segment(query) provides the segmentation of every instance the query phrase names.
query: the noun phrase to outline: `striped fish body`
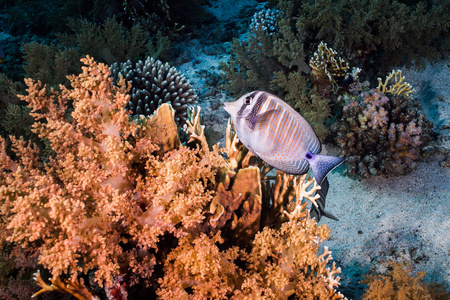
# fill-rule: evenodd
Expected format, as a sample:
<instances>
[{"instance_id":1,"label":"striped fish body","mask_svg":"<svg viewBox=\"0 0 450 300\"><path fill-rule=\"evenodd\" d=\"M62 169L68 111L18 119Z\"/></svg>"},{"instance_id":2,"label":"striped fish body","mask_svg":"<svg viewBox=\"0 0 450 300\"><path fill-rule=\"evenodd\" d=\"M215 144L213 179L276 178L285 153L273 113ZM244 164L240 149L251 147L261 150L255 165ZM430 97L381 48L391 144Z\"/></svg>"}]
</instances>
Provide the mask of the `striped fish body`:
<instances>
[{"instance_id":1,"label":"striped fish body","mask_svg":"<svg viewBox=\"0 0 450 300\"><path fill-rule=\"evenodd\" d=\"M341 157L326 156L317 154L321 151L321 144L313 129L305 119L291 107L279 98L269 93L261 91L257 91L244 95L236 101L225 103L225 109L231 116L239 139L249 150L270 165L284 172L291 174L304 174L312 167L316 181L320 184L328 172L343 161Z\"/></svg>"}]
</instances>

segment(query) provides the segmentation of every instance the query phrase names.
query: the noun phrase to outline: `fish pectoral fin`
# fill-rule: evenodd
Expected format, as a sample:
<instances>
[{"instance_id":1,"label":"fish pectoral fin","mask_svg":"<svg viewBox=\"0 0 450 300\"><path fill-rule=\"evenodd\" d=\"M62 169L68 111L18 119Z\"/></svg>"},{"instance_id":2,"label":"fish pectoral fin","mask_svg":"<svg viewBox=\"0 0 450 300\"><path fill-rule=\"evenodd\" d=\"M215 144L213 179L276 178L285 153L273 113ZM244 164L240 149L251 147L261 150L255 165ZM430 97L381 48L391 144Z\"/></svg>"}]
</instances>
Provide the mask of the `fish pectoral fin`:
<instances>
[{"instance_id":1,"label":"fish pectoral fin","mask_svg":"<svg viewBox=\"0 0 450 300\"><path fill-rule=\"evenodd\" d=\"M256 116L251 117L250 122L250 129L253 130L255 129L257 125L263 127L270 119L273 114L276 113L276 110L270 110L263 113L255 115Z\"/></svg>"}]
</instances>

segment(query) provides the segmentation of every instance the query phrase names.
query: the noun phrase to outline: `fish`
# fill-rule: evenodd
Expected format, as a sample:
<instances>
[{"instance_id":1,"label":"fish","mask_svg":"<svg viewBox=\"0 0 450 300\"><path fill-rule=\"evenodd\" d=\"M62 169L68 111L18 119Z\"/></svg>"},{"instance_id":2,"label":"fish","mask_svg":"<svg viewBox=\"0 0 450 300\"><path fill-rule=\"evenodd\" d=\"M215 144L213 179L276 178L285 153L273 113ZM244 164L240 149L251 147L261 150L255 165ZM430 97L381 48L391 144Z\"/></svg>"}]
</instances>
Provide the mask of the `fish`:
<instances>
[{"instance_id":1,"label":"fish","mask_svg":"<svg viewBox=\"0 0 450 300\"><path fill-rule=\"evenodd\" d=\"M273 167L288 174L301 175L307 173L310 167L317 183L322 186L324 180L328 173L344 161L344 158L319 154L322 150L321 143L310 124L296 111L279 97L264 91L254 91L241 96L237 101L224 103L224 109L229 113L234 125L236 133L240 141L254 154ZM325 188L328 190L328 180ZM322 209L321 214L324 214Z\"/></svg>"}]
</instances>

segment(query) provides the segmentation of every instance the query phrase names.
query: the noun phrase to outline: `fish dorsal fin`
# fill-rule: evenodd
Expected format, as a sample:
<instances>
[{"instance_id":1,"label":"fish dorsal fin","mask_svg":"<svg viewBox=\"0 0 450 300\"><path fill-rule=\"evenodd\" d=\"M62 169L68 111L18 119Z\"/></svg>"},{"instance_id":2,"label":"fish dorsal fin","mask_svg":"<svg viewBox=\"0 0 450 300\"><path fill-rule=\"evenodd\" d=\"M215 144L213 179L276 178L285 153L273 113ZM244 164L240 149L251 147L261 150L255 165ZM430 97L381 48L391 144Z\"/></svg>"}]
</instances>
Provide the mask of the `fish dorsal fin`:
<instances>
[{"instance_id":1,"label":"fish dorsal fin","mask_svg":"<svg viewBox=\"0 0 450 300\"><path fill-rule=\"evenodd\" d=\"M272 109L263 113L258 114L251 117L249 121L249 126L252 131L258 126L259 127L264 128L267 123L270 119L272 115L276 113L276 110Z\"/></svg>"}]
</instances>

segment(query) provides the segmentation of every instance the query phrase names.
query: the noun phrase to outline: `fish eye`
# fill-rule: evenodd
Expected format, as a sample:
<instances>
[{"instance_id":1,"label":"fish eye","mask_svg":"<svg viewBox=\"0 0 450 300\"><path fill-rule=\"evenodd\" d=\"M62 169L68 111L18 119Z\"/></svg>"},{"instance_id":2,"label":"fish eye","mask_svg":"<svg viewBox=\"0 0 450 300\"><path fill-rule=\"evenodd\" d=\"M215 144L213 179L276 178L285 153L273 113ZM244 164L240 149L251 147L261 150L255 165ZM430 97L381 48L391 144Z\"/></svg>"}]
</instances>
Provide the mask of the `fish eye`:
<instances>
[{"instance_id":1,"label":"fish eye","mask_svg":"<svg viewBox=\"0 0 450 300\"><path fill-rule=\"evenodd\" d=\"M251 99L250 96L247 96L244 102L247 106L248 105L251 103Z\"/></svg>"}]
</instances>

